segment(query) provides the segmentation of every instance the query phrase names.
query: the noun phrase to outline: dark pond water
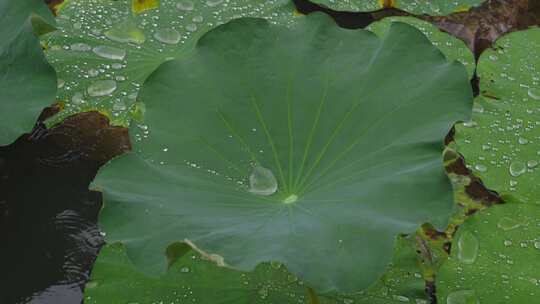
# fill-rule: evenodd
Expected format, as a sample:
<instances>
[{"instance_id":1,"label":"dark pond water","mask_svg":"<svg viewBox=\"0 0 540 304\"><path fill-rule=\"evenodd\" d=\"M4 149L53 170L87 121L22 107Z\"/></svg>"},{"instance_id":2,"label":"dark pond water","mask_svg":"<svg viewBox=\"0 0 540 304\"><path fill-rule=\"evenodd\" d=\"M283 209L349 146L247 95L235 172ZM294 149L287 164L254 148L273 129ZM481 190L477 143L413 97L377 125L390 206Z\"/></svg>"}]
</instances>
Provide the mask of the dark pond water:
<instances>
[{"instance_id":1,"label":"dark pond water","mask_svg":"<svg viewBox=\"0 0 540 304\"><path fill-rule=\"evenodd\" d=\"M101 193L88 190L89 184L94 177L100 165L129 147L126 129L108 127L108 119L96 113L86 113L74 118L70 118L60 126L49 130L38 128L29 135L24 135L11 145L0 148L0 304L21 303L81 303L84 285L88 278L92 264L104 242L96 223L101 204Z\"/></svg>"}]
</instances>

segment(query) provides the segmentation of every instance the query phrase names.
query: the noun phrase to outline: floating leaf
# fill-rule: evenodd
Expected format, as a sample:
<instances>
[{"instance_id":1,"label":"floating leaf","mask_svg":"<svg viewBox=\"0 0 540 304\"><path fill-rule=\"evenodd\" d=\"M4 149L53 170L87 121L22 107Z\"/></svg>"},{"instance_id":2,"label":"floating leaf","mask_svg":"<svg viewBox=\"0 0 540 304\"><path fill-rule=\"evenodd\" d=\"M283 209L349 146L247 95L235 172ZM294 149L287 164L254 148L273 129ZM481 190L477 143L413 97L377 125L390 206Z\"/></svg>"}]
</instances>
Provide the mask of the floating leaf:
<instances>
[{"instance_id":1,"label":"floating leaf","mask_svg":"<svg viewBox=\"0 0 540 304\"><path fill-rule=\"evenodd\" d=\"M528 204L511 203L503 205L499 205L477 213L468 219L459 229L453 241L451 256L441 268L437 277L437 292L439 299L439 303L505 303L510 304L533 303L537 302L537 293L540 280L538 275L540 247L540 207Z\"/></svg>"},{"instance_id":2,"label":"floating leaf","mask_svg":"<svg viewBox=\"0 0 540 304\"><path fill-rule=\"evenodd\" d=\"M253 272L245 273L219 267L192 251L187 253L179 246L182 256L159 278L150 277L137 270L130 260L121 244L111 244L102 249L92 271L92 277L85 289L85 303L98 304L106 302L119 303L152 303L156 301L173 304L189 302L220 304L251 304L274 303L286 304L291 303L308 303L307 286L279 263L261 263ZM317 296L321 304L379 304L399 303L408 298L415 303L427 303L424 288L424 283L418 270L416 252L409 238L399 237L393 259L393 265L378 282L364 293L356 295L347 295L329 294Z\"/></svg>"},{"instance_id":3,"label":"floating leaf","mask_svg":"<svg viewBox=\"0 0 540 304\"><path fill-rule=\"evenodd\" d=\"M150 272L164 271L166 264L161 252L171 243L187 239L218 262L249 271L262 261L279 261L319 291L337 290L351 292L366 288L381 275L390 259L395 236L401 232L413 232L422 223L430 221L439 227L444 227L453 205L451 186L443 171L441 155L443 138L456 120L468 120L472 96L466 72L461 63L451 63L415 28L403 23L394 23L383 40L365 30L352 31L339 28L326 15L304 17L292 28L274 25L260 19L243 19L229 23L204 36L193 52L182 59L170 61L159 68L145 84L141 97L146 106L145 125L134 125L131 130L136 152L117 159L101 170L95 182L96 187L104 190L105 206L100 221L110 240L123 242L135 264ZM270 170L278 182L277 192L269 196L250 192L249 177L257 165Z\"/></svg>"},{"instance_id":4,"label":"floating leaf","mask_svg":"<svg viewBox=\"0 0 540 304\"><path fill-rule=\"evenodd\" d=\"M159 7L159 0L132 0L132 12L136 14L149 10L154 9Z\"/></svg>"},{"instance_id":5,"label":"floating leaf","mask_svg":"<svg viewBox=\"0 0 540 304\"><path fill-rule=\"evenodd\" d=\"M473 171L481 178L488 188L495 190L502 194L510 194L520 201L540 204L540 173L538 164L540 160L540 122L539 115L540 93L537 97L536 92L540 90L540 29L536 28L525 31L513 33L503 37L497 41L495 47L483 53L478 64L478 75L480 79L480 91L483 96L476 98L473 117L471 121L456 126L456 148L462 154Z\"/></svg>"},{"instance_id":6,"label":"floating leaf","mask_svg":"<svg viewBox=\"0 0 540 304\"><path fill-rule=\"evenodd\" d=\"M288 24L294 21L294 5L288 1L278 0L233 0L227 1L207 0L203 1L187 0L161 0L159 9L146 10L133 16L131 12L132 0L107 1L97 0L71 0L63 7L58 18L58 30L47 37L46 41L50 49L47 53L48 57L65 85L60 88L57 98L65 103L65 109L50 120L48 124L54 124L75 113L85 111L96 110L109 116L113 124L127 126L132 118L130 114L135 104L140 87L148 75L164 62L185 55L204 33L220 24L241 16L264 17L276 23ZM105 90L103 95L93 96L88 91L95 83L104 81L115 82L114 90ZM145 1L133 0L133 3L149 3L157 1Z\"/></svg>"},{"instance_id":7,"label":"floating leaf","mask_svg":"<svg viewBox=\"0 0 540 304\"><path fill-rule=\"evenodd\" d=\"M447 15L454 12L460 12L469 10L472 7L477 6L484 2L485 0L409 0L327 0L312 0L312 2L325 6L338 11L367 12L391 7L396 8L415 14L440 15Z\"/></svg>"},{"instance_id":8,"label":"floating leaf","mask_svg":"<svg viewBox=\"0 0 540 304\"><path fill-rule=\"evenodd\" d=\"M54 71L45 60L40 43L34 32L31 19L41 20L42 24L46 23L50 25L54 24L54 18L49 10L42 0L26 0L22 1L0 0L0 11L2 15L0 22L0 105L0 145L6 145L11 143L19 136L30 131L43 108L53 103L56 90L56 79Z\"/></svg>"},{"instance_id":9,"label":"floating leaf","mask_svg":"<svg viewBox=\"0 0 540 304\"><path fill-rule=\"evenodd\" d=\"M440 49L449 60L457 60L466 66L470 79L473 77L475 69L475 59L473 54L467 47L464 42L454 37L447 33L441 31L435 26L428 22L412 17L388 17L371 24L366 28L380 36L384 36L393 22L403 22L414 26L422 32L434 45Z\"/></svg>"}]
</instances>

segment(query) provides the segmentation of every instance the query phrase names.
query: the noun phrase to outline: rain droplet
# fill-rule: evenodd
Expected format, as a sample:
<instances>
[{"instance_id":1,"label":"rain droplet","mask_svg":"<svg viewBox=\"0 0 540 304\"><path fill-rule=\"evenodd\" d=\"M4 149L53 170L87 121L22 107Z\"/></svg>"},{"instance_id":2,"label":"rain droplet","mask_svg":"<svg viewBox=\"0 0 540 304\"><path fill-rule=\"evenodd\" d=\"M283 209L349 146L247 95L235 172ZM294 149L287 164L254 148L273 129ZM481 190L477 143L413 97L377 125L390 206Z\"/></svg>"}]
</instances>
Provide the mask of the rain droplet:
<instances>
[{"instance_id":1,"label":"rain droplet","mask_svg":"<svg viewBox=\"0 0 540 304\"><path fill-rule=\"evenodd\" d=\"M92 49L91 46L85 43L75 43L70 46L71 50L75 51L84 52L90 51Z\"/></svg>"},{"instance_id":2,"label":"rain droplet","mask_svg":"<svg viewBox=\"0 0 540 304\"><path fill-rule=\"evenodd\" d=\"M449 304L479 304L479 302L474 291L472 290L461 290L459 291L455 291L451 293L447 296L447 300L446 303Z\"/></svg>"},{"instance_id":3,"label":"rain droplet","mask_svg":"<svg viewBox=\"0 0 540 304\"><path fill-rule=\"evenodd\" d=\"M176 5L177 9L187 11L192 11L194 8L194 3L191 1L181 1Z\"/></svg>"},{"instance_id":4,"label":"rain droplet","mask_svg":"<svg viewBox=\"0 0 540 304\"><path fill-rule=\"evenodd\" d=\"M137 27L133 20L127 19L120 23L115 25L109 30L104 33L107 38L113 41L124 43L132 43L141 44L145 42L146 38L144 33L141 29Z\"/></svg>"},{"instance_id":5,"label":"rain droplet","mask_svg":"<svg viewBox=\"0 0 540 304\"><path fill-rule=\"evenodd\" d=\"M530 160L528 161L527 162L527 167L532 169L533 168L537 167L538 165L538 161L534 160Z\"/></svg>"},{"instance_id":6,"label":"rain droplet","mask_svg":"<svg viewBox=\"0 0 540 304\"><path fill-rule=\"evenodd\" d=\"M487 167L484 165L480 164L476 164L475 167L476 170L480 172L485 172L487 171Z\"/></svg>"},{"instance_id":7,"label":"rain droplet","mask_svg":"<svg viewBox=\"0 0 540 304\"><path fill-rule=\"evenodd\" d=\"M157 30L154 35L155 38L159 41L163 43L170 44L178 44L181 38L181 36L179 32L174 29L170 28L163 28L158 30Z\"/></svg>"},{"instance_id":8,"label":"rain droplet","mask_svg":"<svg viewBox=\"0 0 540 304\"><path fill-rule=\"evenodd\" d=\"M503 217L498 221L497 226L498 227L506 231L512 230L519 227L522 224L516 220L509 217Z\"/></svg>"},{"instance_id":9,"label":"rain droplet","mask_svg":"<svg viewBox=\"0 0 540 304\"><path fill-rule=\"evenodd\" d=\"M181 271L179 272L186 273L190 272L190 268L188 267L183 267L179 270Z\"/></svg>"},{"instance_id":10,"label":"rain droplet","mask_svg":"<svg viewBox=\"0 0 540 304\"><path fill-rule=\"evenodd\" d=\"M274 194L277 190L278 186L277 181L272 171L266 168L259 166L255 166L252 171L249 177L250 187L249 192L256 194L266 196Z\"/></svg>"},{"instance_id":11,"label":"rain droplet","mask_svg":"<svg viewBox=\"0 0 540 304\"><path fill-rule=\"evenodd\" d=\"M521 175L526 172L526 164L520 161L514 161L510 164L509 169L510 175L514 176L512 177L517 177Z\"/></svg>"},{"instance_id":12,"label":"rain droplet","mask_svg":"<svg viewBox=\"0 0 540 304\"><path fill-rule=\"evenodd\" d=\"M126 51L122 49L117 48L108 46L96 46L98 47L94 47L93 52L97 55L104 58L114 60L122 60L124 59L126 55Z\"/></svg>"},{"instance_id":13,"label":"rain droplet","mask_svg":"<svg viewBox=\"0 0 540 304\"><path fill-rule=\"evenodd\" d=\"M466 231L460 235L457 245L458 249L458 253L457 255L459 260L463 263L467 264L471 264L475 262L478 253L478 249L479 245L477 238L471 233Z\"/></svg>"},{"instance_id":14,"label":"rain droplet","mask_svg":"<svg viewBox=\"0 0 540 304\"><path fill-rule=\"evenodd\" d=\"M540 241L536 241L534 244L534 246L536 249L540 249Z\"/></svg>"},{"instance_id":15,"label":"rain droplet","mask_svg":"<svg viewBox=\"0 0 540 304\"><path fill-rule=\"evenodd\" d=\"M112 80L102 80L92 83L87 89L87 91L90 96L95 97L106 96L111 94L116 90L117 86L117 85L116 81Z\"/></svg>"},{"instance_id":16,"label":"rain droplet","mask_svg":"<svg viewBox=\"0 0 540 304\"><path fill-rule=\"evenodd\" d=\"M187 30L191 32L195 32L197 29L197 25L195 24L189 24L185 26L186 30Z\"/></svg>"},{"instance_id":17,"label":"rain droplet","mask_svg":"<svg viewBox=\"0 0 540 304\"><path fill-rule=\"evenodd\" d=\"M85 102L84 98L83 93L79 92L76 92L72 97L71 99L72 103L79 105L84 103Z\"/></svg>"},{"instance_id":18,"label":"rain droplet","mask_svg":"<svg viewBox=\"0 0 540 304\"><path fill-rule=\"evenodd\" d=\"M218 5L222 3L224 1L222 0L207 0L206 3L209 7L213 7Z\"/></svg>"},{"instance_id":19,"label":"rain droplet","mask_svg":"<svg viewBox=\"0 0 540 304\"><path fill-rule=\"evenodd\" d=\"M532 98L536 100L540 100L540 90L535 88L529 88L528 93L528 95Z\"/></svg>"},{"instance_id":20,"label":"rain droplet","mask_svg":"<svg viewBox=\"0 0 540 304\"><path fill-rule=\"evenodd\" d=\"M193 22L200 23L204 21L204 20L203 16L199 15L198 16L194 16L192 19Z\"/></svg>"}]
</instances>

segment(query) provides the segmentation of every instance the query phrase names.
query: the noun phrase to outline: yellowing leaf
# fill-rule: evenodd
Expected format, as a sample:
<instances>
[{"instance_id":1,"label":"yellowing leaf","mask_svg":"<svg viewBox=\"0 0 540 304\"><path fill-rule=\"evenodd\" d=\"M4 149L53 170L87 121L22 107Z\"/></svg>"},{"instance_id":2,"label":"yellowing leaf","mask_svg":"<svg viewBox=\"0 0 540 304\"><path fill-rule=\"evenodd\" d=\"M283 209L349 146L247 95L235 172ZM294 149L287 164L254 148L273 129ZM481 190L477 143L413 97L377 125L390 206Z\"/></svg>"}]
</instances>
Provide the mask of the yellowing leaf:
<instances>
[{"instance_id":1,"label":"yellowing leaf","mask_svg":"<svg viewBox=\"0 0 540 304\"><path fill-rule=\"evenodd\" d=\"M144 11L154 9L159 7L159 0L132 0L132 11L134 14L138 14Z\"/></svg>"}]
</instances>

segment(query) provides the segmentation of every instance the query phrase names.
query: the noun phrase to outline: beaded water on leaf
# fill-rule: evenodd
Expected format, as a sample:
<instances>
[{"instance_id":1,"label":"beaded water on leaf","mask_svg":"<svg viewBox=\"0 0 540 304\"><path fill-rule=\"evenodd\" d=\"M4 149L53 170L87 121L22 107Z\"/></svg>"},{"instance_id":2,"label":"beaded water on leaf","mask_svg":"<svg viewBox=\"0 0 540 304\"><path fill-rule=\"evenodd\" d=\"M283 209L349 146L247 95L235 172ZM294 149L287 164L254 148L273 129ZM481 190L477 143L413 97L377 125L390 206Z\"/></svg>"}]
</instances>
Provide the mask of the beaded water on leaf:
<instances>
[{"instance_id":1,"label":"beaded water on leaf","mask_svg":"<svg viewBox=\"0 0 540 304\"><path fill-rule=\"evenodd\" d=\"M252 171L249 177L249 183L250 185L249 192L259 195L268 196L273 194L277 191L278 187L277 181L272 171L268 169L261 166L255 166Z\"/></svg>"}]
</instances>

